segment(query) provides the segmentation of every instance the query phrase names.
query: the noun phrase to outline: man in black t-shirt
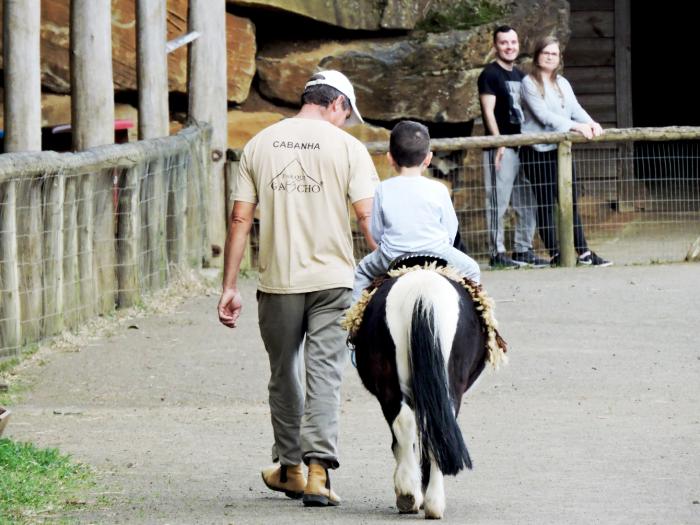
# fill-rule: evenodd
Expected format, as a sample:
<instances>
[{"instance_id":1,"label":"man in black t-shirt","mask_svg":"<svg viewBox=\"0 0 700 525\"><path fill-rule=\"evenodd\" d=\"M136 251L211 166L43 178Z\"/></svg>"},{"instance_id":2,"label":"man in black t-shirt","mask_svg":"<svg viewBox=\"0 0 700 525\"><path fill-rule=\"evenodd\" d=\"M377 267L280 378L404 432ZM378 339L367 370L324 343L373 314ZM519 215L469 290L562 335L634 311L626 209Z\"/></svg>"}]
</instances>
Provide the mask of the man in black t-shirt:
<instances>
[{"instance_id":1,"label":"man in black t-shirt","mask_svg":"<svg viewBox=\"0 0 700 525\"><path fill-rule=\"evenodd\" d=\"M536 256L532 248L532 241L536 230L535 203L530 183L521 171L517 148L501 147L484 151L484 166L487 224L489 236L490 266L494 268L516 268L520 266L547 267L549 262ZM485 67L478 79L478 86L484 127L487 134L492 136L519 134L524 115L520 103L520 85L524 74L514 65L519 53L518 35L510 26L499 26L494 32L494 46L496 53L496 60ZM507 255L504 240L504 218L510 202L517 216L512 258Z\"/></svg>"}]
</instances>

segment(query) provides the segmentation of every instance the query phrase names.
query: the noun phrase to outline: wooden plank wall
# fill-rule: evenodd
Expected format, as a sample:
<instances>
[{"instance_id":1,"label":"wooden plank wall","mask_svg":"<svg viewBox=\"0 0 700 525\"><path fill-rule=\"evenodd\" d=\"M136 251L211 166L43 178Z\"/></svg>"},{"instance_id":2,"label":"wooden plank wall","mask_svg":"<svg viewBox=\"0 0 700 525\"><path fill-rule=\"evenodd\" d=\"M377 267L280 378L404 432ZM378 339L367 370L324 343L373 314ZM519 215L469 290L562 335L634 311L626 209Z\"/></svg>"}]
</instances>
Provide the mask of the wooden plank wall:
<instances>
[{"instance_id":1,"label":"wooden plank wall","mask_svg":"<svg viewBox=\"0 0 700 525\"><path fill-rule=\"evenodd\" d=\"M564 54L564 74L570 81L580 103L589 114L604 127L618 127L616 107L615 34L615 0L570 0L571 18L571 37Z\"/></svg>"},{"instance_id":2,"label":"wooden plank wall","mask_svg":"<svg viewBox=\"0 0 700 525\"><path fill-rule=\"evenodd\" d=\"M570 0L570 15L571 37L564 54L564 74L570 81L579 101L586 111L605 128L624 128L632 125L629 48L630 14L628 0ZM603 202L616 202L618 211L631 211L633 201L629 194L631 177L633 178L631 143L579 145L575 156L583 201L587 195Z\"/></svg>"}]
</instances>

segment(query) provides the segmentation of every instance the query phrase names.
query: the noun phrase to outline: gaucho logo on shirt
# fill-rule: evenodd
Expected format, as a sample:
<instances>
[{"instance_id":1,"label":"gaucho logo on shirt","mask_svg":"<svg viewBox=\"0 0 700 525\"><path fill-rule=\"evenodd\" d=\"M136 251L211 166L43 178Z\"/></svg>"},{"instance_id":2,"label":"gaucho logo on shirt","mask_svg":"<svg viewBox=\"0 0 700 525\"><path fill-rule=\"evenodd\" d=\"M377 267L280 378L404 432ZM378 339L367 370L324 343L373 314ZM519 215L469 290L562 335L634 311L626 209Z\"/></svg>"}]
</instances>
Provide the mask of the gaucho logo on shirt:
<instances>
[{"instance_id":1,"label":"gaucho logo on shirt","mask_svg":"<svg viewBox=\"0 0 700 525\"><path fill-rule=\"evenodd\" d=\"M288 164L282 171L273 178L270 184L270 188L275 191L290 193L319 193L322 189L323 183L315 180L307 174L296 158Z\"/></svg>"}]
</instances>

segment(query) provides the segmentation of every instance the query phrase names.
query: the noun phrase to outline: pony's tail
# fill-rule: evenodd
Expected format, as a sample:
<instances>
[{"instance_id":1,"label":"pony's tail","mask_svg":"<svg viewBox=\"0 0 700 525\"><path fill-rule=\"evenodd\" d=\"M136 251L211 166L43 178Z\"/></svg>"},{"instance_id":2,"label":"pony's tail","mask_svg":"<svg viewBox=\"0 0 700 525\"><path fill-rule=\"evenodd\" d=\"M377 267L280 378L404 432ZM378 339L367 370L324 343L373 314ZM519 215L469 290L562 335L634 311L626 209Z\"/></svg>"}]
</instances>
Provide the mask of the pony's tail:
<instances>
[{"instance_id":1,"label":"pony's tail","mask_svg":"<svg viewBox=\"0 0 700 525\"><path fill-rule=\"evenodd\" d=\"M410 354L414 407L419 436L422 447L430 452L444 475L455 475L465 467L472 469L472 463L460 429L456 420L452 399L449 393L444 360L436 328L432 304L426 303L424 298L419 298L414 305L410 334Z\"/></svg>"}]
</instances>

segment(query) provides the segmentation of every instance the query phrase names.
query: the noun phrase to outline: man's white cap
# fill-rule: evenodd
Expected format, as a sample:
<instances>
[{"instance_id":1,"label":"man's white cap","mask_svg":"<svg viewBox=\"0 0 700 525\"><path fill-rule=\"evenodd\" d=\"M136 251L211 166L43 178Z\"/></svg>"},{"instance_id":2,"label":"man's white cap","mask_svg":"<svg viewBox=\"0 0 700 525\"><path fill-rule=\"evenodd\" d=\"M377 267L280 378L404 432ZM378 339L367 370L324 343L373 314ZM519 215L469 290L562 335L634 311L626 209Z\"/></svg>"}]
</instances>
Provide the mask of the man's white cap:
<instances>
[{"instance_id":1,"label":"man's white cap","mask_svg":"<svg viewBox=\"0 0 700 525\"><path fill-rule=\"evenodd\" d=\"M351 105L352 111L350 118L347 120L346 125L351 125L360 124L364 122L358 110L356 103L356 98L352 84L346 76L337 70L325 70L314 74L311 79L306 83L305 88L316 85L328 85L340 91L349 101Z\"/></svg>"}]
</instances>

